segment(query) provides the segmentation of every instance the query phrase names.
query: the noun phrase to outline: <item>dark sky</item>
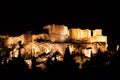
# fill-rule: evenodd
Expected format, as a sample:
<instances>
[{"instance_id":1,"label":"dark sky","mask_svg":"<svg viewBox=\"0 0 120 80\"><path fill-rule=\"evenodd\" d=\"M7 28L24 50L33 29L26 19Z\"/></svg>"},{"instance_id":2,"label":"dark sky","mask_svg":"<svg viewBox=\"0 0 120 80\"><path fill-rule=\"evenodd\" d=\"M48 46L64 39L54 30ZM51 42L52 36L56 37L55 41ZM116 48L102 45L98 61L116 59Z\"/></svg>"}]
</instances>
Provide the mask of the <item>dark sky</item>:
<instances>
[{"instance_id":1,"label":"dark sky","mask_svg":"<svg viewBox=\"0 0 120 80\"><path fill-rule=\"evenodd\" d=\"M119 15L118 17L119 11L119 7L117 3L118 2L105 2L99 1L95 2L86 2L88 1L81 2L83 1L75 2L70 1L68 2L62 2L58 1L54 2L47 1L43 2L36 2L30 1L28 2L8 2L1 6L1 10L0 27L1 27L0 32L1 32L0 34L7 34L5 33L14 34L19 34L24 33L29 30L31 30L34 32L39 33L40 30L41 32L42 27L48 24L63 24L69 27L78 27L84 29L89 28L87 29L91 29L102 28L104 32L103 33L103 34L113 36L111 37L116 38L115 36L118 32L114 30L118 30L119 24L118 25L119 19ZM116 32L113 32L114 31Z\"/></svg>"}]
</instances>

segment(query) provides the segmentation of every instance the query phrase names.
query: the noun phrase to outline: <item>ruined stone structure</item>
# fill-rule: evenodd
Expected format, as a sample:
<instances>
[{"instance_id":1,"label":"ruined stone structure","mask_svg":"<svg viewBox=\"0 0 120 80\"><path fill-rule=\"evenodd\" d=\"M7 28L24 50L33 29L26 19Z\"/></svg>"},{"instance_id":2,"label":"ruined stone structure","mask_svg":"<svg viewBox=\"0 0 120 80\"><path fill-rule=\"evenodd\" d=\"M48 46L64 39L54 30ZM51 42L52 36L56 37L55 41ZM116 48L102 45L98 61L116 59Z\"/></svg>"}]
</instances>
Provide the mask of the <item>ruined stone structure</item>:
<instances>
[{"instance_id":1,"label":"ruined stone structure","mask_svg":"<svg viewBox=\"0 0 120 80\"><path fill-rule=\"evenodd\" d=\"M69 46L71 56L72 55L75 53L82 54L88 58L91 58L91 55L96 55L98 53L98 49L102 52L108 51L107 50L108 45L107 42L107 36L102 35L102 29L94 29L96 30L84 29L84 30L80 28L72 28L68 29L68 27L63 25L57 25L53 24L51 25L47 25L42 28L48 30L48 33L36 34L38 35L31 34L29 33L23 34L19 36L3 36L2 34L1 38L4 39L4 47L12 48L16 48L17 47L13 47L20 41L21 41L21 45L23 45L23 48L21 48L21 54L25 57L26 54L31 56L35 56L37 61L41 61L45 59L47 59L47 57L41 58L39 60L38 56L40 55L47 54L53 55L56 51L59 51L61 55L56 58L60 61L62 61L65 53L65 49ZM28 61L28 64L32 62L30 60L29 62L29 57L25 59L26 64ZM16 52L17 53L16 49L12 49L15 51L10 53L15 53L11 55L14 56L15 56ZM38 43L37 40L40 40ZM79 61L78 59L77 61Z\"/></svg>"},{"instance_id":2,"label":"ruined stone structure","mask_svg":"<svg viewBox=\"0 0 120 80\"><path fill-rule=\"evenodd\" d=\"M92 51L93 54L96 54L98 49L99 49L103 52L107 50L107 45L108 47L107 40L107 36L102 35L102 29L97 29L93 30L85 29L83 30L79 28L74 28L68 29L67 26L62 25L58 26L60 25L48 25L44 27L44 29L48 29L49 33L48 35L52 36L54 37L50 37L50 40L53 42L65 42L69 41L72 42L76 42L81 45L82 49L89 48L93 49L88 51ZM55 33L56 31L56 35Z\"/></svg>"},{"instance_id":3,"label":"ruined stone structure","mask_svg":"<svg viewBox=\"0 0 120 80\"><path fill-rule=\"evenodd\" d=\"M38 39L47 40L51 41L52 42L62 42L66 43L71 42L75 42L79 44L82 48L83 49L91 48L92 50L93 55L95 52L96 54L98 49L99 49L104 52L105 51L106 51L108 46L107 41L107 36L102 35L102 29L97 29L93 30L85 29L83 30L79 28L72 28L68 29L68 27L63 25L59 25L51 24L53 25L48 25L44 27L43 28L43 29L47 29L49 33L48 34L46 33L36 35L28 33L27 34L23 34L20 36L11 37L13 36L4 37L6 36L3 37L3 35L1 35L2 38L6 38L5 45L7 47L12 47L12 45L18 43L16 42L21 41L23 45L24 44L30 44L28 43L33 42Z\"/></svg>"},{"instance_id":4,"label":"ruined stone structure","mask_svg":"<svg viewBox=\"0 0 120 80\"><path fill-rule=\"evenodd\" d=\"M63 25L58 25L52 24L54 25L48 25L44 27L44 29L48 29L50 41L53 42L65 42L68 38L69 33L68 32L68 27Z\"/></svg>"}]
</instances>

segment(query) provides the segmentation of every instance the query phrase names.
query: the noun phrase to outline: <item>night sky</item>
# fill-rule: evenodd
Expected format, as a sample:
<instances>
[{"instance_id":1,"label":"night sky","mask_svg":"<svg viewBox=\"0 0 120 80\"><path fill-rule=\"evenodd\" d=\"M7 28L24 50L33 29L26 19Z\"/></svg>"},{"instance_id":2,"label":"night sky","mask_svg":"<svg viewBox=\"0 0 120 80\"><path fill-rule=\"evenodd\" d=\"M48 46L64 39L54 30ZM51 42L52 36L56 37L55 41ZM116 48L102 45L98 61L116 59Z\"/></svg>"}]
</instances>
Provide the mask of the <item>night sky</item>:
<instances>
[{"instance_id":1,"label":"night sky","mask_svg":"<svg viewBox=\"0 0 120 80\"><path fill-rule=\"evenodd\" d=\"M81 2L83 1L75 2L70 1L68 2L63 2L59 1L53 2L48 1L42 2L36 2L31 1L27 2L8 2L1 6L1 13L2 13L0 17L0 34L11 34L18 35L24 33L28 31L33 31L33 33L37 33L41 32L43 26L50 24L62 24L68 26L69 28L72 27L78 27L82 29L95 29L99 28L103 29L103 33L104 35L108 35L111 39L118 40L119 39L116 35L120 34L119 33L119 31L117 31L119 28L119 7L117 3L118 2L105 2L99 1L95 2L85 2L87 1Z\"/></svg>"}]
</instances>

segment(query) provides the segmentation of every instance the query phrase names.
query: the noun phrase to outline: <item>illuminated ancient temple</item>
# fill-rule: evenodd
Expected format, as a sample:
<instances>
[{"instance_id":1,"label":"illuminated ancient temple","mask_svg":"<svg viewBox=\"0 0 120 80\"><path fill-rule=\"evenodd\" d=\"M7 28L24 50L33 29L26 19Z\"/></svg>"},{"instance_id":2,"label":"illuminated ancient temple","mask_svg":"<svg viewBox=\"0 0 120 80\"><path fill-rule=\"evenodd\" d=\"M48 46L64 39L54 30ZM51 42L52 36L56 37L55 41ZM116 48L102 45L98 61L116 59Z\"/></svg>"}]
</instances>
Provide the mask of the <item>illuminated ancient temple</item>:
<instances>
[{"instance_id":1,"label":"illuminated ancient temple","mask_svg":"<svg viewBox=\"0 0 120 80\"><path fill-rule=\"evenodd\" d=\"M108 44L107 40L107 36L102 35L102 29L98 29L92 30L88 29L74 28L68 28L67 26L63 25L57 25L53 24L51 25L47 25L42 28L45 29L49 32L47 33L43 32L43 33L35 35L33 34L28 33L26 34L22 34L19 36L1 35L0 37L3 44L0 45L2 47L13 48L20 40L21 42L21 43L24 47L25 48L21 48L21 54L25 57L26 54L37 57L36 61L41 61L45 62L47 59L47 57L41 58L38 57L38 55L42 55L43 53L52 55L57 51L59 51L61 55L62 56L57 56L57 58L59 61L63 61L63 59L65 52L65 50L68 46L69 48L71 56L72 55L75 53L81 53L88 58L91 58L91 55L94 55L98 53L98 49L99 50L102 52L108 51L107 50ZM14 47L13 51L10 53L14 53L10 56L15 57L17 52L16 51L16 47ZM29 64L31 64L31 61L28 56L27 58L26 56L25 61ZM39 67L45 66L41 64L42 65L36 65ZM5 40L2 40L3 39Z\"/></svg>"}]
</instances>

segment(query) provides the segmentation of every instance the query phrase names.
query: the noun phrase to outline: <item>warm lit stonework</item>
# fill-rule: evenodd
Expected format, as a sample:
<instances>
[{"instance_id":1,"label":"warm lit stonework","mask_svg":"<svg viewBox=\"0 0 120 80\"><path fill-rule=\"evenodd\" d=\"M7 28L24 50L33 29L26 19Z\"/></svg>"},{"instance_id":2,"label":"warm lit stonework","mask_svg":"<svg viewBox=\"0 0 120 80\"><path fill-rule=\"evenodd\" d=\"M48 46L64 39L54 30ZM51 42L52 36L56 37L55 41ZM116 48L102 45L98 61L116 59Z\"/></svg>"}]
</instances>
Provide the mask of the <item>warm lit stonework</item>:
<instances>
[{"instance_id":1,"label":"warm lit stonework","mask_svg":"<svg viewBox=\"0 0 120 80\"><path fill-rule=\"evenodd\" d=\"M108 45L107 42L107 36L102 35L102 29L94 29L96 30L84 29L84 30L80 28L70 28L70 30L67 26L63 25L57 25L53 24L51 25L47 25L42 28L48 30L48 33L43 32L42 34L38 34L36 35L28 33L24 34L22 34L19 36L2 35L0 36L1 40L4 39L1 43L0 47L6 47L14 49L12 51L11 49L10 56L11 54L10 59L12 59L12 57L17 57L18 55L18 50L19 46L17 46L18 42L21 41L21 45L24 47L20 48L21 53L24 58L26 63L29 64L29 68L31 68L31 64L32 64L30 57L35 56L37 61L40 62L46 62L47 59L53 55L58 51L61 54L57 55L57 58L55 58L59 61L63 61L65 52L65 50L68 46L70 50L70 54L73 55L75 53L82 54L88 58L83 61L88 60L92 57L90 56L93 55L97 54L98 50L98 49L102 52L108 51L107 50ZM74 59L77 61L75 62L82 63L80 58L76 58L78 57L77 55ZM44 67L45 69L45 65L43 64L39 64L35 66L38 67L38 66L42 68ZM47 56L41 58L37 56L46 54ZM51 59L54 60L54 58ZM3 46L2 44L3 42ZM38 40L40 41L37 41ZM80 67L81 69L81 66Z\"/></svg>"}]
</instances>

